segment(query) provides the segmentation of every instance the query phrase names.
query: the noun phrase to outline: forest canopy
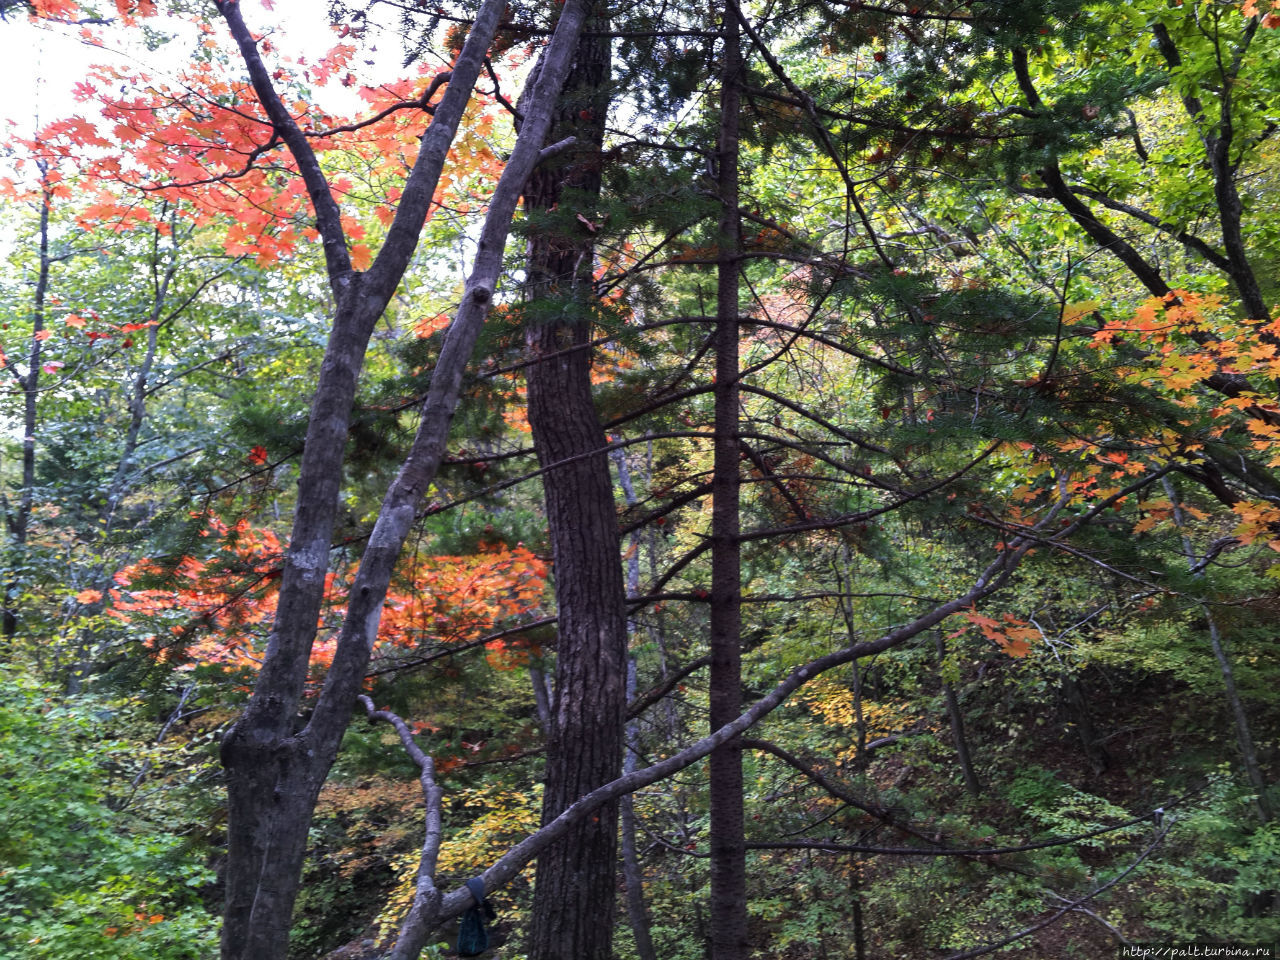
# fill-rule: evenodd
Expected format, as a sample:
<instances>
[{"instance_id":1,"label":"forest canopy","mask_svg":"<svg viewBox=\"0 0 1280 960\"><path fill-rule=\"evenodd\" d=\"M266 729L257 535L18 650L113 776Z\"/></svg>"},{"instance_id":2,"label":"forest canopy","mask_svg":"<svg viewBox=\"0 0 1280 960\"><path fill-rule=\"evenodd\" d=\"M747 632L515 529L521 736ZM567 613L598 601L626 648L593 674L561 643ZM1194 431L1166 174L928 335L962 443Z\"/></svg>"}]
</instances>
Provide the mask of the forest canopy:
<instances>
[{"instance_id":1,"label":"forest canopy","mask_svg":"<svg viewBox=\"0 0 1280 960\"><path fill-rule=\"evenodd\" d=\"M1109 956L1141 944L1280 944L1280 396L1280 0L785 0L751 3L334 0L327 9L286 0L0 0L0 35L80 53L31 67L36 88L71 92L12 107L0 164L0 634L0 958L304 960L486 956L540 960Z\"/></svg>"}]
</instances>

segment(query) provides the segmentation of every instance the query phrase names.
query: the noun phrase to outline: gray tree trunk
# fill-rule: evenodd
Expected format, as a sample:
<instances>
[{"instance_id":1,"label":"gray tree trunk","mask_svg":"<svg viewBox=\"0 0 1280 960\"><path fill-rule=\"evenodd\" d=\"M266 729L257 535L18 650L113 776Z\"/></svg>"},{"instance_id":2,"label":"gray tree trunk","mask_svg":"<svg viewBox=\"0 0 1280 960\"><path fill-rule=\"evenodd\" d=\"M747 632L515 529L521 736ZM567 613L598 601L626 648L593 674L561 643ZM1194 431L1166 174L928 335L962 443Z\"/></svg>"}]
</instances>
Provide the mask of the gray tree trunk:
<instances>
[{"instance_id":1,"label":"gray tree trunk","mask_svg":"<svg viewBox=\"0 0 1280 960\"><path fill-rule=\"evenodd\" d=\"M567 0L529 96L523 128L494 193L478 244L474 267L436 365L413 446L384 500L349 595L347 614L324 685L305 725L299 711L325 583L352 402L369 338L411 261L447 154L505 7L504 0L485 0L456 62L446 91L435 110L383 246L367 272L353 271L337 205L311 145L274 90L270 73L234 0L223 0L217 5L235 38L256 93L277 133L294 157L314 208L337 309L312 405L299 478L300 495L267 652L249 704L221 745L228 786L228 851L222 951L223 960L277 960L286 956L292 912L314 805L354 709L377 632L388 584L423 497L441 461L464 370L492 301L511 219L527 180L540 159L551 116L586 14L583 0Z\"/></svg>"}]
</instances>

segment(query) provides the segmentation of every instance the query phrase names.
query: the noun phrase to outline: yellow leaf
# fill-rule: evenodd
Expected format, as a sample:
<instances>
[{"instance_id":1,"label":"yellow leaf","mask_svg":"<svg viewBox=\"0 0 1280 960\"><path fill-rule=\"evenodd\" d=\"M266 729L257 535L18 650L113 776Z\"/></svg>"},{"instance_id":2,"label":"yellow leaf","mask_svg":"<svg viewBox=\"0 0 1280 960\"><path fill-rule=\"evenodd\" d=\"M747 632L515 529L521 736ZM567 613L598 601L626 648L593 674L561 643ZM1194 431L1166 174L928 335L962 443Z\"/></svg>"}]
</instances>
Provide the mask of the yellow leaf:
<instances>
[{"instance_id":1,"label":"yellow leaf","mask_svg":"<svg viewBox=\"0 0 1280 960\"><path fill-rule=\"evenodd\" d=\"M1081 318L1098 310L1099 302L1093 300L1068 304L1063 307L1061 322L1068 325L1075 323Z\"/></svg>"}]
</instances>

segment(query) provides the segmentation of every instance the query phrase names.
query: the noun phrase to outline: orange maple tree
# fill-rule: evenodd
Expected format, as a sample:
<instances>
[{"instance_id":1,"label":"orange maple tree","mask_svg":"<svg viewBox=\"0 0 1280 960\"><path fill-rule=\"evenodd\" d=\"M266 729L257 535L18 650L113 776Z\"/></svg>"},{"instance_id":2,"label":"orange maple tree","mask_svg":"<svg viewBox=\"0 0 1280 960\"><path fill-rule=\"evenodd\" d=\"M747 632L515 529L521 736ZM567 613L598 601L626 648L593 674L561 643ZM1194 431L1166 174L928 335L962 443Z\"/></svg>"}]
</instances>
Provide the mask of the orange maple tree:
<instances>
[{"instance_id":1,"label":"orange maple tree","mask_svg":"<svg viewBox=\"0 0 1280 960\"><path fill-rule=\"evenodd\" d=\"M244 520L231 525L211 516L201 533L212 545L201 557L189 553L174 561L143 560L117 573L107 613L123 623L150 625L157 631L145 640L158 656L187 668L202 664L255 669L262 663L267 631L274 616L284 547L272 531L254 527ZM410 557L387 598L374 658L383 658L435 644L460 644L480 639L513 619L536 612L545 594L548 566L522 544L512 547L494 542L472 555ZM313 669L329 665L344 614L348 579L342 571L327 574L325 602L312 655ZM528 651L519 641L492 640L487 644L490 663L503 669L521 663Z\"/></svg>"},{"instance_id":2,"label":"orange maple tree","mask_svg":"<svg viewBox=\"0 0 1280 960\"><path fill-rule=\"evenodd\" d=\"M133 65L92 66L72 90L84 113L45 124L34 136L14 141L28 156L13 162L17 175L0 179L0 198L29 199L39 191L21 178L31 163L48 169L48 188L54 200L72 196L73 185L59 167L75 171L81 225L126 230L153 225L164 234L171 226L157 220L149 195L178 203L183 217L201 227L216 226L229 256L252 256L260 266L272 264L319 239L304 182L249 85L222 54L213 26L199 14L190 17L199 38L200 55L165 78ZM418 153L422 113L447 83L431 64L420 63L415 75L383 83L365 83L357 76L360 29L334 24L338 42L315 61L281 55L269 37L260 39L260 51L275 60L273 75L287 107L318 156L330 156L342 174L330 178L355 269L367 269L373 256L365 238L375 224L390 225L404 180ZM439 181L428 219L442 210L465 216L479 200L480 189L500 175L503 164L491 143L499 106L496 98L477 89L448 155L449 165ZM338 116L321 106L326 91L352 90L363 104L363 120ZM55 22L74 23L82 11L72 0L38 0L32 16ZM152 0L116 0L121 22L129 26L158 12ZM105 46L101 26L82 25L79 38L88 46ZM519 48L493 52L515 66L528 55Z\"/></svg>"}]
</instances>

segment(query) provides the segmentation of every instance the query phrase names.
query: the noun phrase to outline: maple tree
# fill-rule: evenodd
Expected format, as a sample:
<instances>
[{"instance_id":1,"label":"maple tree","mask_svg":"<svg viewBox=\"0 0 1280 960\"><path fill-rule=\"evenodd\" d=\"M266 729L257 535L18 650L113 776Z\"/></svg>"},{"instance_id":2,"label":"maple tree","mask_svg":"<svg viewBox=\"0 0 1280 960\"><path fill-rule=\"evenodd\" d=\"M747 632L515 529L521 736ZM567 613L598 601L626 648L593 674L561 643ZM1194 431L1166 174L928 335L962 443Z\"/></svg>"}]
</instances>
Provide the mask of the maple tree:
<instances>
[{"instance_id":1,"label":"maple tree","mask_svg":"<svg viewBox=\"0 0 1280 960\"><path fill-rule=\"evenodd\" d=\"M232 673L243 667L256 671L265 659L266 631L275 615L284 551L278 537L270 530L254 529L244 519L231 526L212 516L201 534L216 546L208 556L188 555L161 563L144 559L116 574L107 615L158 630L146 642L160 659L187 668L198 665L217 665ZM413 559L397 574L396 583L388 593L371 662L374 670L393 665L397 658L436 647L484 640L514 618L536 616L546 585L547 565L525 547L490 544L481 552L467 557L432 556ZM311 668L318 678L330 664L345 611L350 570L331 570L327 577L321 625L311 651ZM495 665L529 654L519 641L485 640ZM149 580L162 584L155 587L140 586Z\"/></svg>"},{"instance_id":2,"label":"maple tree","mask_svg":"<svg viewBox=\"0 0 1280 960\"><path fill-rule=\"evenodd\" d=\"M410 469L393 489L383 519L399 529L391 534L379 527L371 537L368 554L373 558L360 566L330 679L346 674L336 688L331 682L322 693L313 718L337 724L319 735L331 745L319 750L321 775L306 774L295 799L307 813L300 815L262 806L270 803L259 782L270 772L251 757L253 737L247 736L257 723L268 739L291 727L322 600L328 544L338 494L339 466L358 371L373 325L384 311L412 255L434 196L455 130L469 99L500 14L500 5L491 5L485 27L473 29L456 60L443 98L418 149L414 170L399 196L379 260L371 262L360 244L348 244L360 227L345 217L317 160L317 153L275 89L261 52L240 17L237 4L220 7L237 41L262 113L224 127L220 123L188 130L185 122L174 125L164 113L168 105L182 114L182 120L202 115L185 101L166 98L161 90L160 109L143 111L157 120L155 129L120 123L125 136L144 141L138 153L143 177L159 155L148 148L161 145L186 156L175 189L213 185L213 191L200 191L205 211L219 209L221 186L238 165L284 143L302 183L281 211L287 217L306 194L317 215L316 230L324 248L338 315L327 361L322 367L301 467L305 494L286 556L277 605L275 637L241 726L223 741L223 758L232 773L232 869L229 874L224 956L275 954L285 940L310 808L344 729L370 651L360 623L377 623L388 580L412 518L414 504L443 454L443 440L457 397L461 370L486 310L516 195L539 153L550 104L535 109L526 124L530 136L503 172L508 212L490 208L488 230L497 236L487 241L499 259L482 260L465 302L470 313L461 325L464 334L450 338L426 402L419 444L428 460L410 459ZM257 238L248 244L248 234L231 231L231 244L269 260L298 235L286 224L277 231L263 218L248 224ZM266 828L279 836L282 823L295 852L280 862L261 863L262 845L243 840ZM258 209L280 194L260 172L249 171L248 200ZM281 910L248 913L249 904L266 904L263 885L277 889L269 872L282 868ZM53 128L52 135L93 143L94 133L83 119ZM534 90L552 100L566 67L544 71ZM207 75L191 78L209 88L202 101L234 96L236 90ZM400 105L422 111L440 81L414 100ZM108 158L106 172L127 178L135 172ZM137 103L120 104L117 120L139 112ZM576 27L572 16L562 18L571 48ZM37 11L53 17L70 13L70 7ZM243 743L248 754L237 763L236 743ZM172 183L171 161L165 158L165 182ZM244 770L244 789L236 787L235 771ZM343 660L354 656L361 663L354 670ZM256 142L245 137L255 128L263 140ZM238 197L240 183L228 187Z\"/></svg>"}]
</instances>

